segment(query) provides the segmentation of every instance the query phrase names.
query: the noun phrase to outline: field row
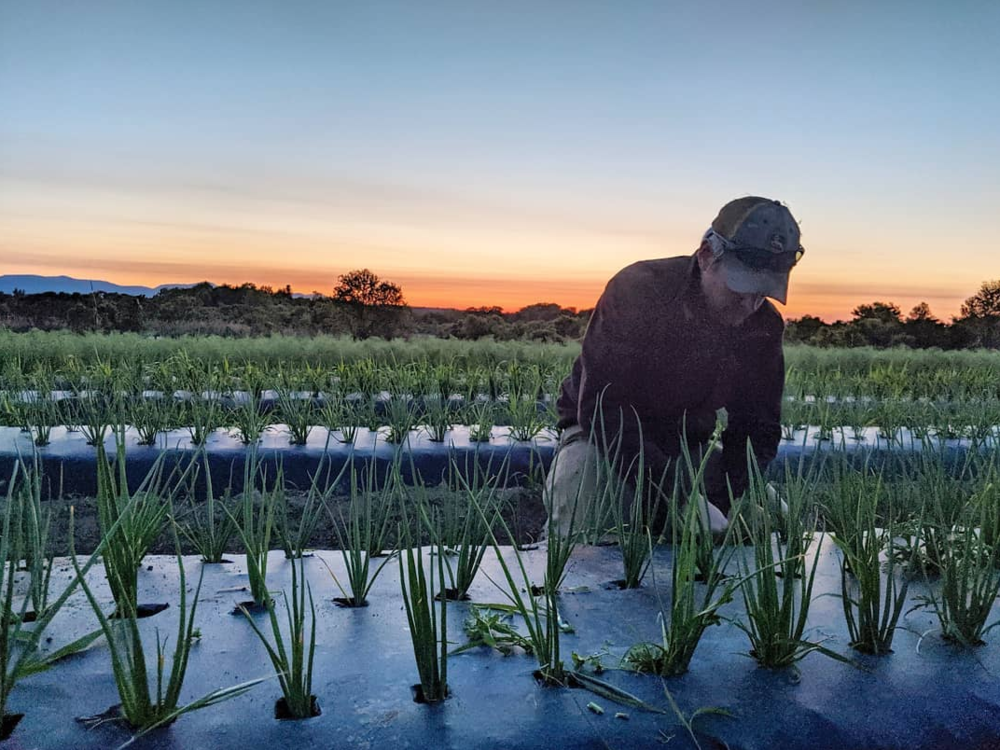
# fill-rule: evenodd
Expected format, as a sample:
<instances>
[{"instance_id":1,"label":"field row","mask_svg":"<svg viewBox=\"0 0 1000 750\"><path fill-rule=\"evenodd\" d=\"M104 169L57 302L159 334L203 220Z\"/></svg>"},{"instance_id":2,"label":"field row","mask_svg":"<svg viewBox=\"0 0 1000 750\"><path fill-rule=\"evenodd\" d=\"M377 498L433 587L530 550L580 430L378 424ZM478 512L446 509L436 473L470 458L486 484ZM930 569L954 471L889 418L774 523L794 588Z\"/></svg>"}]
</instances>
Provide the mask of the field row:
<instances>
[{"instance_id":1,"label":"field row","mask_svg":"<svg viewBox=\"0 0 1000 750\"><path fill-rule=\"evenodd\" d=\"M151 339L134 334L86 335L46 332L19 334L0 331L0 390L82 390L115 387L131 390L258 391L266 388L370 394L399 392L497 396L537 389L540 393L555 394L580 350L579 344L550 344L519 342L461 341L422 337L406 340L357 342L336 337L243 339L201 338ZM1000 397L1000 352L983 350L971 351L842 349L823 349L801 345L785 347L787 397L903 399L951 402Z\"/></svg>"}]
</instances>

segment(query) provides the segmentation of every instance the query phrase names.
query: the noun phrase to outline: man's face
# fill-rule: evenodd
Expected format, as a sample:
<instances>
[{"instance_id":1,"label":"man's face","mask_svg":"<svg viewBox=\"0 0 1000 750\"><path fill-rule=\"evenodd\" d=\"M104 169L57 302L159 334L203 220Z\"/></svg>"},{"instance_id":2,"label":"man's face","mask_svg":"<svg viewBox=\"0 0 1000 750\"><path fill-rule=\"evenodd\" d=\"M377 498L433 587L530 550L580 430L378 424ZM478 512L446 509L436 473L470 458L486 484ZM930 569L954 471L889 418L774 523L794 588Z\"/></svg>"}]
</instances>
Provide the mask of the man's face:
<instances>
[{"instance_id":1,"label":"man's face","mask_svg":"<svg viewBox=\"0 0 1000 750\"><path fill-rule=\"evenodd\" d=\"M710 307L719 315L719 319L727 324L736 326L741 324L761 307L765 296L758 293L736 293L727 286L722 265L712 255L710 249L699 251L699 259L702 275L702 287Z\"/></svg>"}]
</instances>

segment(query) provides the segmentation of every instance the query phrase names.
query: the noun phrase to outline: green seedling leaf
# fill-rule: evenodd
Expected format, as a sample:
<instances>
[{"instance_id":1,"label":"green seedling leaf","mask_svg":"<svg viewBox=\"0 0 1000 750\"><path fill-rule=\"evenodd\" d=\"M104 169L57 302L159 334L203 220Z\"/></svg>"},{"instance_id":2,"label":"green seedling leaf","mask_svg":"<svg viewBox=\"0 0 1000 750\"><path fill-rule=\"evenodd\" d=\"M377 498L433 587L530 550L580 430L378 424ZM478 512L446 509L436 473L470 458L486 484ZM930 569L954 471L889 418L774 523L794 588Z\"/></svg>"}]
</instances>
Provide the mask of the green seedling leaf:
<instances>
[{"instance_id":1,"label":"green seedling leaf","mask_svg":"<svg viewBox=\"0 0 1000 750\"><path fill-rule=\"evenodd\" d=\"M64 646L53 653L43 656L33 653L18 665L17 679L46 671L62 659L85 650L95 641L103 635L103 631L98 629Z\"/></svg>"}]
</instances>

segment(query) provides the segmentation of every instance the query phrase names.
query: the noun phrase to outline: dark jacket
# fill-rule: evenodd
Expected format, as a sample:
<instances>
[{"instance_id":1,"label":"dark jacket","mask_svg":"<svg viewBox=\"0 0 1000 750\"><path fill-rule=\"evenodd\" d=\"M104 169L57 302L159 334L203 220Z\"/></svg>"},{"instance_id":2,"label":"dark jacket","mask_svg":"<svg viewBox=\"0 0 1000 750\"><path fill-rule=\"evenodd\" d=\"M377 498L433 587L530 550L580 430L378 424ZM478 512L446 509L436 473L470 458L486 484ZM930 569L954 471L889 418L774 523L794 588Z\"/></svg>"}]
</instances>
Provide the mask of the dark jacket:
<instances>
[{"instance_id":1,"label":"dark jacket","mask_svg":"<svg viewBox=\"0 0 1000 750\"><path fill-rule=\"evenodd\" d=\"M647 477L662 478L669 462L680 457L682 425L686 426L688 444L694 448L708 441L714 429L718 408L726 407L729 425L722 435L723 466L736 497L747 487L747 442L748 438L762 470L775 457L780 437L780 416L784 379L784 364L782 348L783 319L768 300L738 328L716 321L701 291L699 267L693 255L637 262L623 269L608 283L593 313L584 338L582 351L563 386L557 403L560 429L578 423L588 435L594 427L595 410L600 394L605 434L611 439L619 429L620 414L624 415L620 459L626 468L639 453L641 425L643 452ZM724 481L707 485L709 500L723 508L729 508L728 492ZM601 447L600 417L595 442Z\"/></svg>"}]
</instances>

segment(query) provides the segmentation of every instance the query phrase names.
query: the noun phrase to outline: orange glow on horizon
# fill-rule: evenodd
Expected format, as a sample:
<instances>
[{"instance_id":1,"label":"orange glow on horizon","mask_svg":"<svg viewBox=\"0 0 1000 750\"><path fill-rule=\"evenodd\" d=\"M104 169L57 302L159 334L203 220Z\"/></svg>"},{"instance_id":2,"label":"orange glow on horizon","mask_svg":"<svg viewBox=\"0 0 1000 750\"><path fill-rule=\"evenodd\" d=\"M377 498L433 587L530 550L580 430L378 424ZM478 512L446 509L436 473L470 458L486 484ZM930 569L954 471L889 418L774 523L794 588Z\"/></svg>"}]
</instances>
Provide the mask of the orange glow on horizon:
<instances>
[{"instance_id":1,"label":"orange glow on horizon","mask_svg":"<svg viewBox=\"0 0 1000 750\"><path fill-rule=\"evenodd\" d=\"M512 313L526 306L538 303L552 303L579 311L594 307L613 271L600 278L580 278L555 281L536 279L497 277L437 276L372 269L382 278L401 286L407 304L412 307L458 309L499 306L505 313ZM249 267L236 279L234 273L216 273L212 271L236 271L232 268L206 267L200 273L194 269L154 275L137 271L106 272L85 266L25 267L14 261L5 268L6 273L49 275L62 274L81 279L93 278L125 286L132 285L155 287L161 284L184 284L204 281L235 286L246 283L280 289L290 284L294 293L309 294L315 291L330 295L340 273L315 271L307 272L297 269L281 272L271 268L254 269ZM961 304L975 289L959 294L920 293L901 290L887 293L872 289L845 290L837 283L825 288L822 284L805 283L799 292L793 279L787 305L775 305L786 320L809 315L818 317L829 323L851 318L851 311L858 305L879 300L896 303L904 316L919 302L927 301L934 315L945 323L958 313Z\"/></svg>"}]
</instances>

